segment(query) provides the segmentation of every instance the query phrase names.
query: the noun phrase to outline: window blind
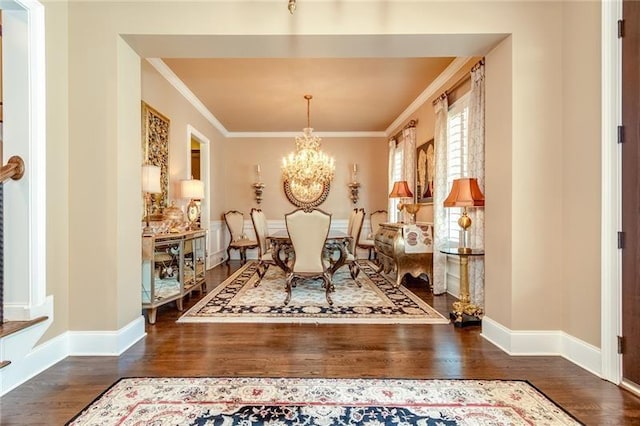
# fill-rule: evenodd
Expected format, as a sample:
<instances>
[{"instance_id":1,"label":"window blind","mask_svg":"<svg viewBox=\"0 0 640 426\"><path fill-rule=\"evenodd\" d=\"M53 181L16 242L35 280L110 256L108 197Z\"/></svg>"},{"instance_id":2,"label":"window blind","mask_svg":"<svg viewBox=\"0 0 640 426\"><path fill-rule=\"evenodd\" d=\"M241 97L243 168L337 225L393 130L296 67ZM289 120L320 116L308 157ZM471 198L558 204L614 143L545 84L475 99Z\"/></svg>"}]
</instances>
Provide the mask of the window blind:
<instances>
[{"instance_id":1,"label":"window blind","mask_svg":"<svg viewBox=\"0 0 640 426\"><path fill-rule=\"evenodd\" d=\"M468 123L469 101L469 94L467 93L450 106L447 118L447 194L449 193L455 179L463 177L467 175L468 167ZM462 213L462 208L447 208L447 217L448 239L451 245L457 245L460 240L460 228L457 222Z\"/></svg>"}]
</instances>

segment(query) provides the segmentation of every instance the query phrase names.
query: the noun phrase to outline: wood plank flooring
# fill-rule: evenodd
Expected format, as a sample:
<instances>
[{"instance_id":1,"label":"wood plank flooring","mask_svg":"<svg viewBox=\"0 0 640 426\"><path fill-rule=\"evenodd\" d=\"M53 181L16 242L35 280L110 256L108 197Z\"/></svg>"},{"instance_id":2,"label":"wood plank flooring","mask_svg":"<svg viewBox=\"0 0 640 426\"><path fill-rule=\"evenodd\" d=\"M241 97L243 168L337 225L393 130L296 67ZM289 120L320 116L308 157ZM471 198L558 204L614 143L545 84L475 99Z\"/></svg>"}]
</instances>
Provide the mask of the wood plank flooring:
<instances>
[{"instance_id":1,"label":"wood plank flooring","mask_svg":"<svg viewBox=\"0 0 640 426\"><path fill-rule=\"evenodd\" d=\"M640 399L609 382L600 379L561 357L511 357L481 337L479 328L457 329L450 325L375 325L359 324L343 325L315 324L175 324L180 315L173 304L159 309L156 325L147 325L147 336L119 357L69 357L6 395L0 399L0 425L62 425L80 411L119 378L137 376L216 376L429 378L518 379L527 380L587 425L640 425ZM449 296L431 296L421 281L412 279L406 286L446 315L454 299ZM228 266L219 266L208 272L209 291L239 267L238 261ZM185 301L185 309L193 305L200 295L196 295Z\"/></svg>"}]
</instances>

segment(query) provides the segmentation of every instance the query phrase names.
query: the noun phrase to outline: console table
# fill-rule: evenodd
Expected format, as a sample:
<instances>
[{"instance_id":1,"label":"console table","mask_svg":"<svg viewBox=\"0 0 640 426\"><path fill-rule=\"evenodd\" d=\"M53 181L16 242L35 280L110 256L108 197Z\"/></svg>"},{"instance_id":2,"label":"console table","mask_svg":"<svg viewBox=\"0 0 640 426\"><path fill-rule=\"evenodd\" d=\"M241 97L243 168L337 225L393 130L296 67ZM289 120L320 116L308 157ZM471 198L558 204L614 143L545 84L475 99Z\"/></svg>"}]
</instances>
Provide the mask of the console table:
<instances>
[{"instance_id":1,"label":"console table","mask_svg":"<svg viewBox=\"0 0 640 426\"><path fill-rule=\"evenodd\" d=\"M142 308L146 310L149 323L154 324L156 320L156 312L158 307L175 300L179 311L183 310L182 303L183 297L196 289L203 293L206 274L205 262L206 258L206 230L196 230L177 233L160 234L142 237Z\"/></svg>"},{"instance_id":2,"label":"console table","mask_svg":"<svg viewBox=\"0 0 640 426\"><path fill-rule=\"evenodd\" d=\"M397 273L395 287L400 286L404 275L408 273L417 278L423 274L427 276L430 289L432 285L433 255L433 226L429 223L406 224L398 223L382 223L374 237L374 245L380 264L378 272L388 273L395 269Z\"/></svg>"}]
</instances>

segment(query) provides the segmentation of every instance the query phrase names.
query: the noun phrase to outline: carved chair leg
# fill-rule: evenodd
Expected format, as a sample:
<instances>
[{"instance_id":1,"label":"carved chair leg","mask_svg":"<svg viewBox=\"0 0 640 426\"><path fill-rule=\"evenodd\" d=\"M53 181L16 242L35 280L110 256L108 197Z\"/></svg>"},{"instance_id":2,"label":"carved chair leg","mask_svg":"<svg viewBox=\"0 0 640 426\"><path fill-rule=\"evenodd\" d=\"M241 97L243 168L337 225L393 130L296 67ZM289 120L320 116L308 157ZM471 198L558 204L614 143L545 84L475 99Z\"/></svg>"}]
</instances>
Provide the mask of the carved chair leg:
<instances>
[{"instance_id":1,"label":"carved chair leg","mask_svg":"<svg viewBox=\"0 0 640 426\"><path fill-rule=\"evenodd\" d=\"M362 285L356 280L356 279L359 274L360 270L359 266L358 266L357 262L354 261L349 263L349 268L350 274L353 280L355 280L359 287Z\"/></svg>"},{"instance_id":2,"label":"carved chair leg","mask_svg":"<svg viewBox=\"0 0 640 426\"><path fill-rule=\"evenodd\" d=\"M291 274L287 277L286 284L287 295L284 302L284 305L288 305L289 301L290 303L292 288L292 282L294 278L293 274Z\"/></svg>"},{"instance_id":3,"label":"carved chair leg","mask_svg":"<svg viewBox=\"0 0 640 426\"><path fill-rule=\"evenodd\" d=\"M324 282L325 289L326 299L329 305L333 305L333 302L329 293L335 290L329 274L325 272L322 277Z\"/></svg>"},{"instance_id":4,"label":"carved chair leg","mask_svg":"<svg viewBox=\"0 0 640 426\"><path fill-rule=\"evenodd\" d=\"M227 249L227 258L225 263L228 265L230 260L230 252L231 248L229 246Z\"/></svg>"}]
</instances>

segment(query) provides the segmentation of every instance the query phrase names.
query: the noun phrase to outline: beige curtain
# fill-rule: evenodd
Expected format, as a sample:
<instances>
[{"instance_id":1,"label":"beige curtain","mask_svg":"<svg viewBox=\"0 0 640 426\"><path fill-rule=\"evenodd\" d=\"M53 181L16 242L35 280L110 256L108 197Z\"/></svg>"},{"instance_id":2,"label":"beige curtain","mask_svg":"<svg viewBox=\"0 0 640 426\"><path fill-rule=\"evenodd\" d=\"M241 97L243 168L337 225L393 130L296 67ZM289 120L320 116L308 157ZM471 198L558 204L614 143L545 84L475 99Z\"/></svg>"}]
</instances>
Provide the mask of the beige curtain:
<instances>
[{"instance_id":1,"label":"beige curtain","mask_svg":"<svg viewBox=\"0 0 640 426\"><path fill-rule=\"evenodd\" d=\"M403 179L406 180L411 191L415 194L415 179L416 157L416 127L410 127L403 130ZM403 221L408 224L411 220L411 215L403 210ZM403 200L406 202L412 203L415 201Z\"/></svg>"},{"instance_id":2,"label":"beige curtain","mask_svg":"<svg viewBox=\"0 0 640 426\"><path fill-rule=\"evenodd\" d=\"M471 71L471 89L469 103L469 147L468 151L469 157L468 176L477 178L480 189L485 193L485 98L484 73L484 62L480 61ZM469 262L469 290L471 302L480 306L484 307L484 258L471 256ZM469 217L473 220L468 232L470 246L474 248L484 248L484 208L479 208L469 209Z\"/></svg>"},{"instance_id":3,"label":"beige curtain","mask_svg":"<svg viewBox=\"0 0 640 426\"><path fill-rule=\"evenodd\" d=\"M394 161L396 145L396 139L390 139L388 145L388 188L387 195L390 194L393 187L394 181L393 177L394 175ZM396 206L397 200L393 198L388 198L388 216L390 222L395 222L396 220L395 214L396 210Z\"/></svg>"},{"instance_id":4,"label":"beige curtain","mask_svg":"<svg viewBox=\"0 0 640 426\"><path fill-rule=\"evenodd\" d=\"M443 203L447 195L447 131L448 100L445 95L436 101L434 106L435 110L435 130L434 134L435 152L436 157L435 162L436 169L435 176L433 200L434 224L434 248L433 259L434 263L433 276L433 286L434 294L441 294L447 292L445 276L447 256L439 252L438 248L448 245L447 236L447 230L446 213Z\"/></svg>"}]
</instances>

